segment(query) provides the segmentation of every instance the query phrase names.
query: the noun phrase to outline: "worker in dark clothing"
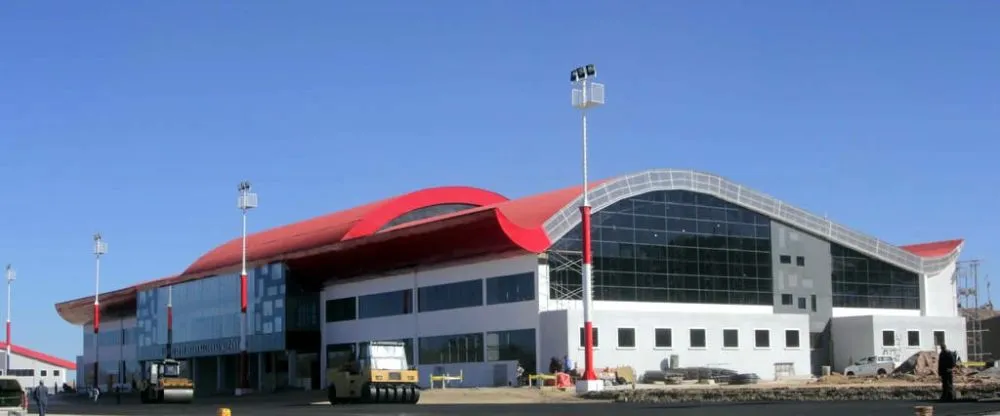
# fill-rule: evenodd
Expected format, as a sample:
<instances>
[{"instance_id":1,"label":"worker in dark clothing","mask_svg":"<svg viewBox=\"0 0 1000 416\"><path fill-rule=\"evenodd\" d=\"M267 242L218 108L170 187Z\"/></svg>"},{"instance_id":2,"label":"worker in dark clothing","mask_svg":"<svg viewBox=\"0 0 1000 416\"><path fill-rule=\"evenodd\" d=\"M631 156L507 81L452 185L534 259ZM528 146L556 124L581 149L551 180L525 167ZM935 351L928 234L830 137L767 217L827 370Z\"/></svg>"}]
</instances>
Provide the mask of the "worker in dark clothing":
<instances>
[{"instance_id":1,"label":"worker in dark clothing","mask_svg":"<svg viewBox=\"0 0 1000 416\"><path fill-rule=\"evenodd\" d=\"M938 359L938 373L942 383L942 390L941 401L955 401L955 394L953 374L953 370L957 365L957 358L954 352L947 349L946 345L943 342L940 346L940 351Z\"/></svg>"}]
</instances>

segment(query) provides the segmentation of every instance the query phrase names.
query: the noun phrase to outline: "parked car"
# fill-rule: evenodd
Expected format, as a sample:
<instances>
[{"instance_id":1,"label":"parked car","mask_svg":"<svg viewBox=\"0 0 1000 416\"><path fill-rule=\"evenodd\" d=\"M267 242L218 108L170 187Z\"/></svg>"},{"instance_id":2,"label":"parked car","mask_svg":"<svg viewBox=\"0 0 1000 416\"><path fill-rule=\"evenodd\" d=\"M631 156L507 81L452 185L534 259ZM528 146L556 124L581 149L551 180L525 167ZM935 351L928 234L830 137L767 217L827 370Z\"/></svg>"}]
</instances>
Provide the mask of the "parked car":
<instances>
[{"instance_id":1,"label":"parked car","mask_svg":"<svg viewBox=\"0 0 1000 416\"><path fill-rule=\"evenodd\" d=\"M868 356L856 361L853 365L846 367L843 374L849 376L875 376L888 375L895 369L896 365L895 360L889 356Z\"/></svg>"}]
</instances>

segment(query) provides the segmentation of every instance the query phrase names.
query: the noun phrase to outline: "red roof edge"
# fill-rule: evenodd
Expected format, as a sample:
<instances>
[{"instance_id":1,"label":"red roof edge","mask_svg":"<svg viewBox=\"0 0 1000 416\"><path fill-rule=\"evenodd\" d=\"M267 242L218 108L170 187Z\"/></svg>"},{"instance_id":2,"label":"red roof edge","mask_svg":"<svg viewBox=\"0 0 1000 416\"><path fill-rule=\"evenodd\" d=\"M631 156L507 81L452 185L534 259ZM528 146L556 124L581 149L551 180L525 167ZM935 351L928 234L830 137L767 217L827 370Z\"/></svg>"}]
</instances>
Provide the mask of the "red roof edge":
<instances>
[{"instance_id":1,"label":"red roof edge","mask_svg":"<svg viewBox=\"0 0 1000 416\"><path fill-rule=\"evenodd\" d=\"M76 363L26 348L17 345L11 344L11 352L15 354L21 355L29 358L73 371L77 370ZM5 342L0 341L0 349L5 350L7 345Z\"/></svg>"},{"instance_id":2,"label":"red roof edge","mask_svg":"<svg viewBox=\"0 0 1000 416\"><path fill-rule=\"evenodd\" d=\"M948 240L930 242L904 245L900 246L902 249L921 257L933 258L947 256L961 247L965 239L954 239Z\"/></svg>"}]
</instances>

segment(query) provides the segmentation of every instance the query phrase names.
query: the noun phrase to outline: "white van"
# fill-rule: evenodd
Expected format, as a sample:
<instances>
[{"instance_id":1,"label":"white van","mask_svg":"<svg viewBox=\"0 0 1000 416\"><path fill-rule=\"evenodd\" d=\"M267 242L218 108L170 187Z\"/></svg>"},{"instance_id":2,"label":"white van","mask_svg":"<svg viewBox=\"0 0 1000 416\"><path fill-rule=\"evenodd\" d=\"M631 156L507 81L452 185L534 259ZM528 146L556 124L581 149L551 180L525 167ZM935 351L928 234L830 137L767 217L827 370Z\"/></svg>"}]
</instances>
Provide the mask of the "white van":
<instances>
[{"instance_id":1,"label":"white van","mask_svg":"<svg viewBox=\"0 0 1000 416\"><path fill-rule=\"evenodd\" d=\"M843 374L847 376L881 376L890 374L896 367L895 360L889 356L868 356L857 361L852 365L845 368Z\"/></svg>"}]
</instances>

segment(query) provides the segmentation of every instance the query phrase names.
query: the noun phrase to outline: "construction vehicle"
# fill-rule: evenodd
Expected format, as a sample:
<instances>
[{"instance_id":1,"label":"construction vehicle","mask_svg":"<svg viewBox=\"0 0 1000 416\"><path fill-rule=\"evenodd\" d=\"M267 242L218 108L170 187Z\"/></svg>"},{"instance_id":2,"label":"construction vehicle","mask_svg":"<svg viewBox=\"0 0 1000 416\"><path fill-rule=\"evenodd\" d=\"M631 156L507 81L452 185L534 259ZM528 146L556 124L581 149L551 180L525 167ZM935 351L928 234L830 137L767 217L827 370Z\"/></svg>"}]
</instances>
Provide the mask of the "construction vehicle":
<instances>
[{"instance_id":1,"label":"construction vehicle","mask_svg":"<svg viewBox=\"0 0 1000 416\"><path fill-rule=\"evenodd\" d=\"M144 363L143 379L138 383L138 387L142 403L192 403L194 394L194 384L192 380L181 376L181 362L169 358L163 360L151 361Z\"/></svg>"},{"instance_id":2,"label":"construction vehicle","mask_svg":"<svg viewBox=\"0 0 1000 416\"><path fill-rule=\"evenodd\" d=\"M410 367L407 361L405 344L401 342L387 341L377 341L369 343L358 352L358 356L353 356L327 371L328 386L327 390L329 402L333 404L356 402L365 403L403 403L414 404L418 402L420 397L420 390L417 384L420 375L415 368Z\"/></svg>"}]
</instances>

